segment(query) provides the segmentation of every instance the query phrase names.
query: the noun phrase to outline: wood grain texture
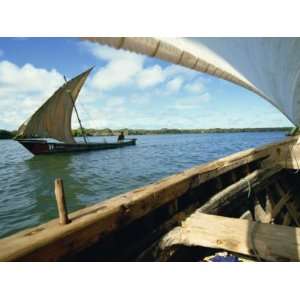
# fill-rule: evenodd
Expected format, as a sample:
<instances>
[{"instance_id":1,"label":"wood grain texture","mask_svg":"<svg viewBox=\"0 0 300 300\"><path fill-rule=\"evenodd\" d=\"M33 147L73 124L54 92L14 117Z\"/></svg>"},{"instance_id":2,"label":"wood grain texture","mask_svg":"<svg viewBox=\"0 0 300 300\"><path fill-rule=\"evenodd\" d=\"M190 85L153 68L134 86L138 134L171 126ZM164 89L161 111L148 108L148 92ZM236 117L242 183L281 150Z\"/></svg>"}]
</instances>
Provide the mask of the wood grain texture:
<instances>
[{"instance_id":1,"label":"wood grain texture","mask_svg":"<svg viewBox=\"0 0 300 300\"><path fill-rule=\"evenodd\" d=\"M237 219L205 214L197 212L183 222L182 227L178 227L165 236L161 243L162 249L176 245L197 246L221 249L254 257L258 255L261 258L268 261L299 261L300 257L300 228L294 228L286 226L270 224L265 224L242 219Z\"/></svg>"},{"instance_id":2,"label":"wood grain texture","mask_svg":"<svg viewBox=\"0 0 300 300\"><path fill-rule=\"evenodd\" d=\"M268 178L275 174L279 172L281 168L276 166L272 168L262 169L254 171L245 177L229 186L216 194L209 199L203 206L199 208L199 212L217 213L218 211L223 205L232 200L232 197L236 197L242 193L244 193L250 189L250 194L252 189L256 187L256 186L260 184Z\"/></svg>"},{"instance_id":3,"label":"wood grain texture","mask_svg":"<svg viewBox=\"0 0 300 300\"><path fill-rule=\"evenodd\" d=\"M58 178L55 181L55 196L58 210L59 218L59 223L62 225L68 224L70 222L68 216L65 197L64 188L62 179Z\"/></svg>"}]
</instances>

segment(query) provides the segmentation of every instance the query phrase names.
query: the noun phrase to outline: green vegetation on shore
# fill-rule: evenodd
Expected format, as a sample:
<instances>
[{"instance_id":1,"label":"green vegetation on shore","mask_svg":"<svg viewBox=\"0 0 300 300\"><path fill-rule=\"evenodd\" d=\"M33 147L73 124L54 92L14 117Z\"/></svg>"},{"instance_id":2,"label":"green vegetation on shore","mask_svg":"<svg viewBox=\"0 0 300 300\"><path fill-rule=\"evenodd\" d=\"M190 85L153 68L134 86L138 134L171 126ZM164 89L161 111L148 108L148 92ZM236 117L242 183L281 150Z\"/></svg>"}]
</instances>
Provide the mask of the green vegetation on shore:
<instances>
[{"instance_id":1,"label":"green vegetation on shore","mask_svg":"<svg viewBox=\"0 0 300 300\"><path fill-rule=\"evenodd\" d=\"M16 135L16 131L9 131L0 129L0 139L11 139Z\"/></svg>"},{"instance_id":2,"label":"green vegetation on shore","mask_svg":"<svg viewBox=\"0 0 300 300\"><path fill-rule=\"evenodd\" d=\"M273 128L226 128L198 129L170 129L166 128L158 129L129 129L125 128L116 130L112 130L108 128L102 129L84 129L87 136L105 136L118 135L122 130L127 135L146 135L169 134L188 134L223 133L227 133L250 132L270 132L279 131L288 132L293 128L289 127L275 127ZM9 131L0 129L0 139L11 139L15 137L17 131ZM74 136L81 136L81 130L79 129L72 130Z\"/></svg>"},{"instance_id":3,"label":"green vegetation on shore","mask_svg":"<svg viewBox=\"0 0 300 300\"><path fill-rule=\"evenodd\" d=\"M291 127L275 127L273 128L228 128L222 129L224 128L200 129L171 129L167 128L157 129L129 129L125 128L117 130L112 130L108 128L102 129L84 129L86 135L91 136L104 136L117 135L119 132L124 131L126 135L145 135L168 134L192 134L215 133L226 133L249 132L271 132L278 131L289 132L291 129ZM81 129L76 129L72 131L74 136L81 136Z\"/></svg>"}]
</instances>

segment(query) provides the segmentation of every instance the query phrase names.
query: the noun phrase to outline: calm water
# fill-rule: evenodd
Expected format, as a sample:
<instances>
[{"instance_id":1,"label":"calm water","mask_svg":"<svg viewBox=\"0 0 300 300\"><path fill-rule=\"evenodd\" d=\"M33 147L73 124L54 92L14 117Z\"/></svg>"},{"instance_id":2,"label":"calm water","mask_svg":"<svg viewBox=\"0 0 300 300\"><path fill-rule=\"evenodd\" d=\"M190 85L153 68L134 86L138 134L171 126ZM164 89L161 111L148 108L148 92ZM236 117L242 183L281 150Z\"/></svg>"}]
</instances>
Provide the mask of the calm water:
<instances>
[{"instance_id":1,"label":"calm water","mask_svg":"<svg viewBox=\"0 0 300 300\"><path fill-rule=\"evenodd\" d=\"M279 140L285 137L282 132L273 132L270 133L203 134L175 135L138 136L137 146L111 150L90 152L75 154L60 154L51 156L38 156L34 157L24 148L15 141L7 140L0 140L1 153L0 166L0 236L5 236L19 230L39 224L57 216L56 206L54 196L54 179L60 176L64 180L67 203L70 212L113 196L150 183L167 176L199 164L213 160L238 151ZM90 138L91 141L102 141L104 138Z\"/></svg>"}]
</instances>

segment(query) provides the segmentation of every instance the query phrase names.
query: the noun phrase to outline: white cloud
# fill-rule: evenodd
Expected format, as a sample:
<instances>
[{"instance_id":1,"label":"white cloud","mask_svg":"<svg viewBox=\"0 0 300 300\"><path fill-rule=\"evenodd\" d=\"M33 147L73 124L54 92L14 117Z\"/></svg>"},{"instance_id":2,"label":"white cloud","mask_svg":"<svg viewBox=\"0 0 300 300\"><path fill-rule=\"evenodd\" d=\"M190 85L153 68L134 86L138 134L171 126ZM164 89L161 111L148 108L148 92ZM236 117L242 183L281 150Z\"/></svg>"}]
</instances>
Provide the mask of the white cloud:
<instances>
[{"instance_id":1,"label":"white cloud","mask_svg":"<svg viewBox=\"0 0 300 300\"><path fill-rule=\"evenodd\" d=\"M174 77L180 75L186 79L184 80L193 80L197 75L198 77L199 73L195 71L185 67L178 65L168 65L164 70L165 76L169 78Z\"/></svg>"},{"instance_id":2,"label":"white cloud","mask_svg":"<svg viewBox=\"0 0 300 300\"><path fill-rule=\"evenodd\" d=\"M220 114L214 113L213 105L209 103L211 97L206 84L206 78L193 71L174 65L163 67L155 61L151 63L150 59L146 61L145 57L125 51L121 51L88 43L80 45L100 61L102 67L96 68L90 75L79 96L77 105L84 127L102 128L107 127L114 129L125 127L134 128L146 128L179 127L183 128L208 127L217 119L221 122L218 126L226 125L221 119ZM48 70L36 67L30 64L20 67L8 61L0 61L0 128L15 129L29 117L64 82L62 75L55 70ZM78 124L74 113L71 127L76 128Z\"/></svg>"},{"instance_id":3,"label":"white cloud","mask_svg":"<svg viewBox=\"0 0 300 300\"><path fill-rule=\"evenodd\" d=\"M179 68L170 72L170 67L162 68L156 65L143 69L143 60L132 58L116 57L115 59L108 61L106 65L90 76L80 95L77 104L84 127L109 127L113 128L124 127L143 127L164 126L166 121L160 120L159 111L154 108L156 99L167 96L166 90L175 97L172 103L173 107L176 102L175 93L183 86L184 76L173 77L177 74L182 74ZM1 113L0 128L16 129L37 110L42 103L64 82L62 75L55 70L49 70L38 68L30 64L20 67L8 61L0 61L0 107ZM73 113L72 128L78 127L78 123ZM169 80L165 86L156 86L156 84ZM155 86L156 88L147 89L143 88ZM123 87L125 90L118 90L117 87ZM148 112L147 107L153 110ZM176 107L181 107L179 102ZM190 105L186 102L185 107ZM111 57L106 53L107 58Z\"/></svg>"},{"instance_id":4,"label":"white cloud","mask_svg":"<svg viewBox=\"0 0 300 300\"><path fill-rule=\"evenodd\" d=\"M108 90L128 84L133 80L134 76L138 74L142 69L142 61L138 60L124 59L119 59L110 62L105 66L98 71L93 77L90 84L92 88L103 91Z\"/></svg>"},{"instance_id":5,"label":"white cloud","mask_svg":"<svg viewBox=\"0 0 300 300\"><path fill-rule=\"evenodd\" d=\"M190 83L185 84L184 88L187 92L200 94L200 93L204 92L205 88L203 83L202 83L201 79L197 79L199 80L196 80Z\"/></svg>"},{"instance_id":6,"label":"white cloud","mask_svg":"<svg viewBox=\"0 0 300 300\"><path fill-rule=\"evenodd\" d=\"M175 107L178 110L186 110L198 108L200 107L200 105L206 102L209 102L211 98L209 93L205 93L198 97L194 97L186 99L181 99L177 101L176 100Z\"/></svg>"},{"instance_id":7,"label":"white cloud","mask_svg":"<svg viewBox=\"0 0 300 300\"><path fill-rule=\"evenodd\" d=\"M21 125L53 92L63 83L63 77L55 70L48 71L44 69L36 68L29 64L20 67L8 61L0 61L0 95L1 127L9 129L15 129Z\"/></svg>"},{"instance_id":8,"label":"white cloud","mask_svg":"<svg viewBox=\"0 0 300 300\"><path fill-rule=\"evenodd\" d=\"M2 61L0 64L0 82L1 88L9 89L13 89L17 88L18 93L24 92L29 93L40 92L46 89L46 90L56 88L58 85L63 83L63 77L54 69L50 71L43 69L36 68L30 64L26 64L21 68L14 64L8 61Z\"/></svg>"},{"instance_id":9,"label":"white cloud","mask_svg":"<svg viewBox=\"0 0 300 300\"><path fill-rule=\"evenodd\" d=\"M172 93L177 93L180 89L183 83L183 78L179 77L177 77L167 82L166 87L167 92Z\"/></svg>"},{"instance_id":10,"label":"white cloud","mask_svg":"<svg viewBox=\"0 0 300 300\"><path fill-rule=\"evenodd\" d=\"M156 85L164 81L166 77L162 69L159 65L153 65L155 66L144 69L138 74L137 78L137 82L139 86L143 88L147 87L151 87Z\"/></svg>"},{"instance_id":11,"label":"white cloud","mask_svg":"<svg viewBox=\"0 0 300 300\"><path fill-rule=\"evenodd\" d=\"M181 66L173 65L163 68L158 64L145 68L144 66L145 56L120 49L118 50L105 46L101 46L98 44L85 41L80 43L80 47L91 54L98 59L106 63L97 73L92 80L91 85L93 88L104 91L108 91L123 86L137 84L141 89L153 87L168 80L167 89L168 93L174 93L179 90L185 80L192 80L197 74L197 73Z\"/></svg>"},{"instance_id":12,"label":"white cloud","mask_svg":"<svg viewBox=\"0 0 300 300\"><path fill-rule=\"evenodd\" d=\"M129 59L136 60L144 60L144 56L126 50L120 49L116 49L106 46L102 46L98 44L86 41L84 41L79 43L80 47L85 50L86 50L98 59L106 61L117 60Z\"/></svg>"},{"instance_id":13,"label":"white cloud","mask_svg":"<svg viewBox=\"0 0 300 300\"><path fill-rule=\"evenodd\" d=\"M106 91L110 90L127 85L133 82L134 77L143 70L144 57L128 51L122 50L118 50L105 46L101 46L97 44L84 41L86 42L80 42L80 47L86 50L98 59L102 60L106 63L103 67L99 69L90 82L90 87L98 91Z\"/></svg>"}]
</instances>

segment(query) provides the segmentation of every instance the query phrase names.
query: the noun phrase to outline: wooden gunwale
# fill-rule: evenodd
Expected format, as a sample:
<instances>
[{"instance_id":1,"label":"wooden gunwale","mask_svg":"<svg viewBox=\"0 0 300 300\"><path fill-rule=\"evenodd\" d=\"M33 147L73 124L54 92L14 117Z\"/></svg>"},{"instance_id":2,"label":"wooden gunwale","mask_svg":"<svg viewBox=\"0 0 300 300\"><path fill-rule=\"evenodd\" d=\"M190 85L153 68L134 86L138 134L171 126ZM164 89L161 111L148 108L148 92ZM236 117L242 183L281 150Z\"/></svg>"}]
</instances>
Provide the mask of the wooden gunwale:
<instances>
[{"instance_id":1,"label":"wooden gunwale","mask_svg":"<svg viewBox=\"0 0 300 300\"><path fill-rule=\"evenodd\" d=\"M112 232L146 215L151 211L167 203L175 200L190 190L211 179L245 164L262 159L271 159L275 152L283 153L283 149L277 150L297 141L297 137L290 137L280 142L271 144L258 148L254 148L239 152L218 160L195 167L178 174L171 176L149 185L112 198L95 205L79 210L68 215L72 223L61 226L56 219L49 222L30 229L24 230L6 238L0 239L0 261L13 261L33 259L36 260L58 260L71 254L77 253L102 239L103 236Z\"/></svg>"}]
</instances>

